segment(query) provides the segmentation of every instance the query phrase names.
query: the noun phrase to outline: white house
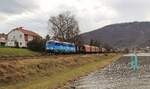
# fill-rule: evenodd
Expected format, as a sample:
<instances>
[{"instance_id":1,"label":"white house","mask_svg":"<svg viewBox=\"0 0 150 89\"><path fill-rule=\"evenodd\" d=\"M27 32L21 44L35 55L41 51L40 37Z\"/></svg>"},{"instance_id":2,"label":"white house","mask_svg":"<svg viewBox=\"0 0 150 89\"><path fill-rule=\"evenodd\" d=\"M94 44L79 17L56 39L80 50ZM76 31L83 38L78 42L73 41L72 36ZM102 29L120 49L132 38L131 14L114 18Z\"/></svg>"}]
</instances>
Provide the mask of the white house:
<instances>
[{"instance_id":1,"label":"white house","mask_svg":"<svg viewBox=\"0 0 150 89\"><path fill-rule=\"evenodd\" d=\"M36 36L40 36L36 33L28 30L26 30L22 27L18 27L20 28L16 28L12 30L8 33L7 38L6 46L13 47L27 47L27 43L30 41L32 41Z\"/></svg>"}]
</instances>

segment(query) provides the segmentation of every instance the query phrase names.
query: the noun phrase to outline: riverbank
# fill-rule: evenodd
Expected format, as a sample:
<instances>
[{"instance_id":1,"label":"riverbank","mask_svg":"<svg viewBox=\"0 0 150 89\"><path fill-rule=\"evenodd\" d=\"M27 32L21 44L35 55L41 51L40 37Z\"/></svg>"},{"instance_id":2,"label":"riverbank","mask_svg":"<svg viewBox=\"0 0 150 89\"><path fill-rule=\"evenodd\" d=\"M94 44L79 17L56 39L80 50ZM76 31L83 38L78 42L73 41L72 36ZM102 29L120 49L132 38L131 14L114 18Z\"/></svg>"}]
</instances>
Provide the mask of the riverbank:
<instances>
[{"instance_id":1,"label":"riverbank","mask_svg":"<svg viewBox=\"0 0 150 89\"><path fill-rule=\"evenodd\" d=\"M48 58L36 59L19 60L7 61L2 61L0 64L0 89L51 89L65 86L66 83L67 85L67 82L85 75L93 71L103 67L109 64L113 61L118 59L120 56L121 55L112 54L108 54L106 55L73 55L57 56L53 56Z\"/></svg>"}]
</instances>

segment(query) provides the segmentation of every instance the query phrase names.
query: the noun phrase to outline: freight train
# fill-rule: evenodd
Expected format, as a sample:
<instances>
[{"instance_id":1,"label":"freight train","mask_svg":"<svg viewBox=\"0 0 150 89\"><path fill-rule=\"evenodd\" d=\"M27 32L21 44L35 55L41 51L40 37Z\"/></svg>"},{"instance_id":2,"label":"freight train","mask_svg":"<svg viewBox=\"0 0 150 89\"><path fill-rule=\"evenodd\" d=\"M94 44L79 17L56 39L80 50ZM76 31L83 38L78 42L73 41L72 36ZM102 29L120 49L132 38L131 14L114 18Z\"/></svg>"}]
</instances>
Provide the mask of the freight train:
<instances>
[{"instance_id":1,"label":"freight train","mask_svg":"<svg viewBox=\"0 0 150 89\"><path fill-rule=\"evenodd\" d=\"M47 41L46 44L46 51L49 53L66 54L73 53L99 53L106 52L106 49L104 48L102 48L94 46L86 45L78 46L72 43L64 42L57 41L51 40L49 41Z\"/></svg>"}]
</instances>

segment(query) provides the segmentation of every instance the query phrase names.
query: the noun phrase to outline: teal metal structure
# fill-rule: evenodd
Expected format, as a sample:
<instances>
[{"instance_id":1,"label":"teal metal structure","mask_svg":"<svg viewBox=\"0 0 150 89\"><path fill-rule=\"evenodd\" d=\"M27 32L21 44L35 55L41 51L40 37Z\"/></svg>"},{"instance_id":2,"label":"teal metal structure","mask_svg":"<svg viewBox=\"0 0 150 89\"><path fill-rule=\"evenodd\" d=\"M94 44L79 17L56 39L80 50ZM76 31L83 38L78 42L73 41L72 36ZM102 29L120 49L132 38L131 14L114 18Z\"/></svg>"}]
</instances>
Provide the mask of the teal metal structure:
<instances>
[{"instance_id":1,"label":"teal metal structure","mask_svg":"<svg viewBox=\"0 0 150 89\"><path fill-rule=\"evenodd\" d=\"M138 57L135 52L131 57L131 68L135 71L137 71L139 68Z\"/></svg>"}]
</instances>

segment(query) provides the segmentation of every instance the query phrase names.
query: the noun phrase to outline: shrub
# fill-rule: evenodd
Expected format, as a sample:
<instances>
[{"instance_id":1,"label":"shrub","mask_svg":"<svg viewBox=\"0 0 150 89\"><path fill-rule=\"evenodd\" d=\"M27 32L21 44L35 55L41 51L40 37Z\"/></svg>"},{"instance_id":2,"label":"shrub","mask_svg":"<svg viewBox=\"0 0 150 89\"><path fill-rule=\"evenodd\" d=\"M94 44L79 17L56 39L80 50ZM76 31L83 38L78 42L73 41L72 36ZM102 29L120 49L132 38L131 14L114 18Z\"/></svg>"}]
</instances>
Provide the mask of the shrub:
<instances>
[{"instance_id":1,"label":"shrub","mask_svg":"<svg viewBox=\"0 0 150 89\"><path fill-rule=\"evenodd\" d=\"M46 40L41 38L42 37L35 37L32 41L28 42L27 46L28 44L28 49L33 50L31 51L44 52L45 50L45 46Z\"/></svg>"}]
</instances>

